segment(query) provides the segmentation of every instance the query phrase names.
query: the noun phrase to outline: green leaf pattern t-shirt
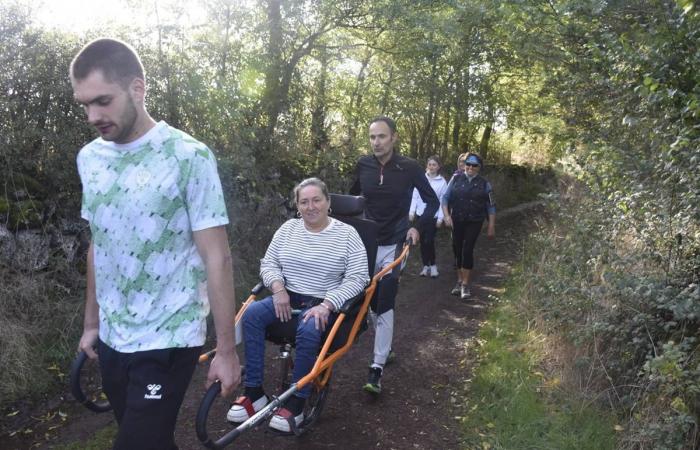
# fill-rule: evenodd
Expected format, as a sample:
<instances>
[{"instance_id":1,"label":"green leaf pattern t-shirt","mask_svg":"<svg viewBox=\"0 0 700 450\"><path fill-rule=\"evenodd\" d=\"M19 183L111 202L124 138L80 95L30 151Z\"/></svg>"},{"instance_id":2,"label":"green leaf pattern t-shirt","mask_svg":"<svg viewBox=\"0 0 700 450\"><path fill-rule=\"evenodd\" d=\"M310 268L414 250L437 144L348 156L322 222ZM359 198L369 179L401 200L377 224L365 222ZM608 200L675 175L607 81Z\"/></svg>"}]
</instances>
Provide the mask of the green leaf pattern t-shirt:
<instances>
[{"instance_id":1,"label":"green leaf pattern t-shirt","mask_svg":"<svg viewBox=\"0 0 700 450\"><path fill-rule=\"evenodd\" d=\"M78 169L83 187L81 216L90 222L93 244L97 301L99 306L99 338L113 349L126 353L157 349L203 345L206 334L206 318L210 310L206 294L206 274L203 263L194 243L192 232L227 224L228 218L214 155L205 145L181 131L160 122L140 138L128 144L117 144L98 138L82 148L77 157Z\"/></svg>"}]
</instances>

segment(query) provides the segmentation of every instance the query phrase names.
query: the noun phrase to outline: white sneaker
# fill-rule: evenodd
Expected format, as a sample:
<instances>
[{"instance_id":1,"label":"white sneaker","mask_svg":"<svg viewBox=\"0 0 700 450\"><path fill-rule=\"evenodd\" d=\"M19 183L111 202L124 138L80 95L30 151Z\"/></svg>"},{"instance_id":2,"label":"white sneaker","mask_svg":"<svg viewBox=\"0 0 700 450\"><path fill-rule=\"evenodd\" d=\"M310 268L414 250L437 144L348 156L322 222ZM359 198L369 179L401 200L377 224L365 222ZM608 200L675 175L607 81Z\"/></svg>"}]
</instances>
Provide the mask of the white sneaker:
<instances>
[{"instance_id":1,"label":"white sneaker","mask_svg":"<svg viewBox=\"0 0 700 450\"><path fill-rule=\"evenodd\" d=\"M430 265L430 276L433 278L437 278L439 275L439 273L436 265L432 265L431 267Z\"/></svg>"},{"instance_id":2,"label":"white sneaker","mask_svg":"<svg viewBox=\"0 0 700 450\"><path fill-rule=\"evenodd\" d=\"M429 266L423 266L423 268L419 275L422 277L425 277L430 275L431 274L431 270Z\"/></svg>"},{"instance_id":3,"label":"white sneaker","mask_svg":"<svg viewBox=\"0 0 700 450\"><path fill-rule=\"evenodd\" d=\"M291 419L293 413L285 408L280 408L277 412L271 419L269 423L269 427L278 431L287 433L291 432L289 420ZM301 424L304 419L304 412L294 417L294 420L297 427Z\"/></svg>"},{"instance_id":4,"label":"white sneaker","mask_svg":"<svg viewBox=\"0 0 700 450\"><path fill-rule=\"evenodd\" d=\"M235 423L243 423L253 415L262 409L268 402L268 398L264 395L252 403L248 396L240 396L234 403L229 410L226 417L227 421Z\"/></svg>"},{"instance_id":5,"label":"white sneaker","mask_svg":"<svg viewBox=\"0 0 700 450\"><path fill-rule=\"evenodd\" d=\"M471 297L471 294L469 286L464 284L461 286L461 290L460 297L462 300L467 299Z\"/></svg>"}]
</instances>

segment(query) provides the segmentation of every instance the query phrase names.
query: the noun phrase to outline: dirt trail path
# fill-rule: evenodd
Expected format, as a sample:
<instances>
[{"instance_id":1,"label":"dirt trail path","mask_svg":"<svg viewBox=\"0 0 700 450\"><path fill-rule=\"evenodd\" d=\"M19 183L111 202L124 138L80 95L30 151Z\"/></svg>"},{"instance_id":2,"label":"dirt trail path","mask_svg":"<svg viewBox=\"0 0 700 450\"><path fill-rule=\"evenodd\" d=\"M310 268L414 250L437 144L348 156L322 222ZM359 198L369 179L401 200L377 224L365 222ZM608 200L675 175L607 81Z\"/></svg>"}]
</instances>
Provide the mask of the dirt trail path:
<instances>
[{"instance_id":1,"label":"dirt trail path","mask_svg":"<svg viewBox=\"0 0 700 450\"><path fill-rule=\"evenodd\" d=\"M376 400L360 390L366 379L373 338L372 331L366 332L351 350L335 367L330 394L321 417L312 430L299 438L278 436L266 431L264 426L240 437L228 448L253 449L450 449L460 449L460 425L454 417L460 413L454 407L456 393L461 391L463 380L469 377L471 368L467 356L467 343L475 335L491 301L490 296L498 296L513 263L518 259L524 238L532 222L532 207L526 210L514 208L509 214L500 214L496 239L490 242L483 234L478 241L472 301L464 302L449 293L455 282L449 236L445 229L438 232L438 263L441 273L439 279L419 278L420 262L419 250L414 248L402 277L397 308L394 347L397 360L387 367L383 379L384 392ZM201 448L194 432L194 418L203 393L204 368L199 368L196 374L180 414L177 437L178 446L185 450ZM54 448L59 442L64 444L89 438L96 430L113 422L111 414L98 415L82 410L76 410L76 414L51 442L33 448Z\"/></svg>"}]
</instances>

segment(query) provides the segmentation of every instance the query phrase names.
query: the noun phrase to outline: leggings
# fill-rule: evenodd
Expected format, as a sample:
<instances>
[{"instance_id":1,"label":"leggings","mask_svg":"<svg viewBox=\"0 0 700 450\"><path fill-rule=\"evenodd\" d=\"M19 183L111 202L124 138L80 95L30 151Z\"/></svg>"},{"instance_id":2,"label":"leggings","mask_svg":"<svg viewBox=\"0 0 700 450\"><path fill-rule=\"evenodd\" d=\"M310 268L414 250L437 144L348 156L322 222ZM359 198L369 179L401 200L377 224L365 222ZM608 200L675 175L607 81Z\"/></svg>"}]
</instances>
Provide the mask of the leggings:
<instances>
[{"instance_id":1,"label":"leggings","mask_svg":"<svg viewBox=\"0 0 700 450\"><path fill-rule=\"evenodd\" d=\"M420 249L422 262L424 266L428 266L435 265L436 257L435 247L436 223L437 219L433 219L420 229Z\"/></svg>"},{"instance_id":2,"label":"leggings","mask_svg":"<svg viewBox=\"0 0 700 450\"><path fill-rule=\"evenodd\" d=\"M473 252L476 241L481 231L483 221L475 222L457 221L453 223L452 237L453 243L453 249L457 268L469 269L473 269L474 261L473 256Z\"/></svg>"}]
</instances>

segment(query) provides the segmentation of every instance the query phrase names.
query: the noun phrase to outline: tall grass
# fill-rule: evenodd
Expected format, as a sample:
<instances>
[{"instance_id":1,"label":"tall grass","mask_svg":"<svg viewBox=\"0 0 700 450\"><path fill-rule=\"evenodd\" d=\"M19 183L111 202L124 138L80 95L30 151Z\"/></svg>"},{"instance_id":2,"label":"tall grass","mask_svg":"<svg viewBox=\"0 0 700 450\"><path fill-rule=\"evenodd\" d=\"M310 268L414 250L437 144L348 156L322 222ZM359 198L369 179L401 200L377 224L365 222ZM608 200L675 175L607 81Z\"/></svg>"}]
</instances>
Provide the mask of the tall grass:
<instances>
[{"instance_id":1,"label":"tall grass","mask_svg":"<svg viewBox=\"0 0 700 450\"><path fill-rule=\"evenodd\" d=\"M513 283L507 288L504 299L497 304L480 330L475 351L477 368L465 391L466 404L462 419L465 449L521 449L554 450L577 449L603 450L615 448L614 417L597 405L588 401L583 394L563 383L559 373L550 364L551 337L529 327L527 317L519 309L518 303L521 292L517 284Z\"/></svg>"},{"instance_id":2,"label":"tall grass","mask_svg":"<svg viewBox=\"0 0 700 450\"><path fill-rule=\"evenodd\" d=\"M558 368L562 382L587 402L607 405L619 420L618 449L696 449L700 444L698 418L700 407L700 373L698 336L700 311L700 291L697 280L697 240L668 237L653 214L641 215L648 223L621 211L604 198L573 184L574 188L552 199L551 222L531 236L520 274L514 279L518 284L517 312L524 315L530 329L546 337L550 350L548 360ZM688 223L684 231L686 236L697 236L697 224Z\"/></svg>"},{"instance_id":3,"label":"tall grass","mask_svg":"<svg viewBox=\"0 0 700 450\"><path fill-rule=\"evenodd\" d=\"M54 262L52 271L37 273L24 273L0 266L0 349L0 408L4 409L17 400L35 398L50 391L64 382L65 374L63 369L76 348L79 335L82 329L82 307L84 295L83 276L74 268L59 260Z\"/></svg>"}]
</instances>

